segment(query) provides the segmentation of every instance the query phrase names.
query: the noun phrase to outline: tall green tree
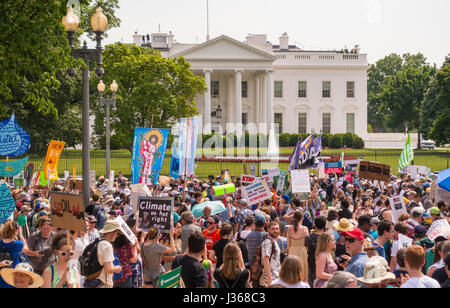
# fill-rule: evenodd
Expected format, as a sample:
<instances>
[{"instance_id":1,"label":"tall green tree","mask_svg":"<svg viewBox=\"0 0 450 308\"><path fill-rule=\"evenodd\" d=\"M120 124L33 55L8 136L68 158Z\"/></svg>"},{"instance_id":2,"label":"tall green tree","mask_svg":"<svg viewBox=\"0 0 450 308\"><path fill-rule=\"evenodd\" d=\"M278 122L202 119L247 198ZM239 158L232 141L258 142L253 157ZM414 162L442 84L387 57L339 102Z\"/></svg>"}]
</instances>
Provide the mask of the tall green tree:
<instances>
[{"instance_id":1,"label":"tall green tree","mask_svg":"<svg viewBox=\"0 0 450 308\"><path fill-rule=\"evenodd\" d=\"M113 139L131 151L135 127L150 127L153 120L153 127L164 128L169 127L182 117L188 117L198 114L195 98L198 94L206 92L206 85L203 77L194 75L190 68L190 64L181 57L172 59L163 57L160 53L149 48L118 43L107 46L103 58L105 73L103 80L108 86L115 79L119 86L117 97L117 112L111 115L111 128L114 133ZM99 137L104 135L103 115L97 117L94 132ZM95 88L98 78L96 83L91 82L91 87ZM93 109L98 116L98 106Z\"/></svg>"},{"instance_id":2,"label":"tall green tree","mask_svg":"<svg viewBox=\"0 0 450 308\"><path fill-rule=\"evenodd\" d=\"M447 57L445 62L442 68L437 72L436 77L436 83L439 90L439 93L437 97L437 105L438 103L440 108L438 111L428 136L434 140L439 144L445 144L450 143L450 57Z\"/></svg>"}]
</instances>

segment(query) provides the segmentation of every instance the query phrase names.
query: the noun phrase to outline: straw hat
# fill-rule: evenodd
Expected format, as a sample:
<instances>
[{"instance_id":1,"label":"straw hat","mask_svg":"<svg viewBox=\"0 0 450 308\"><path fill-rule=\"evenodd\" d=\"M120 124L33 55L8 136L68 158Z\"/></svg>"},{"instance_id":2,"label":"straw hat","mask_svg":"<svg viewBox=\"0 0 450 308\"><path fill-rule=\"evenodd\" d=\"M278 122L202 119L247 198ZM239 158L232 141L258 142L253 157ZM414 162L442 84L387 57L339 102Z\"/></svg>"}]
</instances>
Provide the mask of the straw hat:
<instances>
[{"instance_id":1,"label":"straw hat","mask_svg":"<svg viewBox=\"0 0 450 308\"><path fill-rule=\"evenodd\" d=\"M112 202L114 202L116 200L112 197L110 196L109 195L106 199L105 203Z\"/></svg>"},{"instance_id":2,"label":"straw hat","mask_svg":"<svg viewBox=\"0 0 450 308\"><path fill-rule=\"evenodd\" d=\"M42 286L44 282L41 276L35 273L31 265L27 263L21 263L16 265L15 269L9 268L5 268L1 270L1 276L5 282L9 284L10 285L14 286L14 273L20 273L25 274L31 277L32 281L32 284L28 287L31 288L38 288Z\"/></svg>"},{"instance_id":3,"label":"straw hat","mask_svg":"<svg viewBox=\"0 0 450 308\"><path fill-rule=\"evenodd\" d=\"M379 256L374 256L368 260L364 267L364 276L356 279L359 281L364 283L371 284L379 283L387 279L394 279L396 278L395 274L389 272L389 267L386 260Z\"/></svg>"},{"instance_id":4,"label":"straw hat","mask_svg":"<svg viewBox=\"0 0 450 308\"><path fill-rule=\"evenodd\" d=\"M341 220L333 225L334 229L338 231L345 232L355 227L353 224L351 224L349 220L345 218L342 218Z\"/></svg>"},{"instance_id":5,"label":"straw hat","mask_svg":"<svg viewBox=\"0 0 450 308\"><path fill-rule=\"evenodd\" d=\"M102 234L107 234L113 232L117 230L121 231L121 228L118 222L113 220L108 220L110 221L106 221L103 229L98 232Z\"/></svg>"}]
</instances>

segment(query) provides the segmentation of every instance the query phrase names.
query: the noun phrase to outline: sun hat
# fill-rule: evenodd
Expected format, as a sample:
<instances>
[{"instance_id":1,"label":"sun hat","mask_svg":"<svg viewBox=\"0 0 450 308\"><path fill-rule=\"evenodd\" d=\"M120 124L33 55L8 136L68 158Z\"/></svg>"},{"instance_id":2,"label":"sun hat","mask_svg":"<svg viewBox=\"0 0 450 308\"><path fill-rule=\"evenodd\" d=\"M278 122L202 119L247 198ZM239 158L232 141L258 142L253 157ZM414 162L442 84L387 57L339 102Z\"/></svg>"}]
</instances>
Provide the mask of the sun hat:
<instances>
[{"instance_id":1,"label":"sun hat","mask_svg":"<svg viewBox=\"0 0 450 308\"><path fill-rule=\"evenodd\" d=\"M116 200L110 196L108 196L105 202L106 203L110 202L114 202Z\"/></svg>"},{"instance_id":2,"label":"sun hat","mask_svg":"<svg viewBox=\"0 0 450 308\"><path fill-rule=\"evenodd\" d=\"M359 239L362 241L366 240L365 239L364 233L358 228L354 227L344 232L341 232L341 235L348 237Z\"/></svg>"},{"instance_id":3,"label":"sun hat","mask_svg":"<svg viewBox=\"0 0 450 308\"><path fill-rule=\"evenodd\" d=\"M113 232L117 230L121 231L121 228L118 222L113 220L110 220L106 221L103 229L98 232L102 234L107 234Z\"/></svg>"},{"instance_id":4,"label":"sun hat","mask_svg":"<svg viewBox=\"0 0 450 308\"><path fill-rule=\"evenodd\" d=\"M31 277L32 281L32 284L28 287L31 288L38 288L42 286L44 282L41 276L35 273L34 272L33 268L30 264L26 263L18 263L14 269L9 268L5 268L1 270L1 276L6 283L13 286L14 284L14 273L20 273L25 274Z\"/></svg>"},{"instance_id":5,"label":"sun hat","mask_svg":"<svg viewBox=\"0 0 450 308\"><path fill-rule=\"evenodd\" d=\"M382 257L378 256L375 256L370 258L367 262L364 267L364 277L358 277L357 280L364 283L368 284L372 284L379 283L387 279L394 279L397 277L391 272L389 272L389 267L386 260Z\"/></svg>"},{"instance_id":6,"label":"sun hat","mask_svg":"<svg viewBox=\"0 0 450 308\"><path fill-rule=\"evenodd\" d=\"M333 225L334 229L338 231L344 232L349 230L352 228L354 228L354 225L350 223L349 219L343 218L341 220Z\"/></svg>"},{"instance_id":7,"label":"sun hat","mask_svg":"<svg viewBox=\"0 0 450 308\"><path fill-rule=\"evenodd\" d=\"M431 207L429 211L430 215L440 215L440 209L436 207Z\"/></svg>"}]
</instances>

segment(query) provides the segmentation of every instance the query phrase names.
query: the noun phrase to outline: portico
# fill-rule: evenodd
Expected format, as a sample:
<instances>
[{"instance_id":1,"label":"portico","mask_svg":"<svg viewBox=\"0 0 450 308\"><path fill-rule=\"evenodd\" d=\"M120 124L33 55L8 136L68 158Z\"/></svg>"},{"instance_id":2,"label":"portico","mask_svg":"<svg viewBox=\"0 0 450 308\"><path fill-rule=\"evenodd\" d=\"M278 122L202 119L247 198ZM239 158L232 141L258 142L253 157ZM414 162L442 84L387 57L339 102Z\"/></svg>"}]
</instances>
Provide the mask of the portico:
<instances>
[{"instance_id":1,"label":"portico","mask_svg":"<svg viewBox=\"0 0 450 308\"><path fill-rule=\"evenodd\" d=\"M221 133L235 132L238 136L246 129L259 126L265 127L267 132L273 125L273 64L275 57L268 53L223 35L215 39L171 55L171 57L183 56L191 65L191 69L197 74L204 76L208 89L206 93L197 98L198 109L202 115L203 125L203 133L208 134L214 131ZM223 110L221 118L214 117L215 111L219 106ZM255 125L246 125L253 122Z\"/></svg>"}]
</instances>

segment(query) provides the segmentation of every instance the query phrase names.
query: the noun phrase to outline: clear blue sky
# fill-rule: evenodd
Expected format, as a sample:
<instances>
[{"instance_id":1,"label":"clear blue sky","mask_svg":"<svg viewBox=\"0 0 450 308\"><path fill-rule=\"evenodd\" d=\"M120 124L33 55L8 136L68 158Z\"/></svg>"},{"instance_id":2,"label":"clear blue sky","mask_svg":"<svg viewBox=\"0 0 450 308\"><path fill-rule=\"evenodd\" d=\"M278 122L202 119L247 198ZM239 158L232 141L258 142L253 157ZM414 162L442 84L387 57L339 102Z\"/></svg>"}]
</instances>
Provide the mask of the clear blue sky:
<instances>
[{"instance_id":1,"label":"clear blue sky","mask_svg":"<svg viewBox=\"0 0 450 308\"><path fill-rule=\"evenodd\" d=\"M340 49L346 46L350 49L356 44L360 45L362 54L367 52L370 64L392 52L401 53L423 53L430 63L436 63L439 67L450 52L450 17L450 0L307 0L209 0L210 14L210 30L212 38L224 34L243 41L248 33L267 34L270 41L274 44L278 44L278 38L284 32L289 33L291 44L296 44L306 49ZM121 41L131 44L133 31L138 30L140 34L155 33L160 25L162 32L172 31L176 40L183 43L205 42L206 34L206 0L121 0L117 15L122 21L120 28L111 30L106 44Z\"/></svg>"}]
</instances>

